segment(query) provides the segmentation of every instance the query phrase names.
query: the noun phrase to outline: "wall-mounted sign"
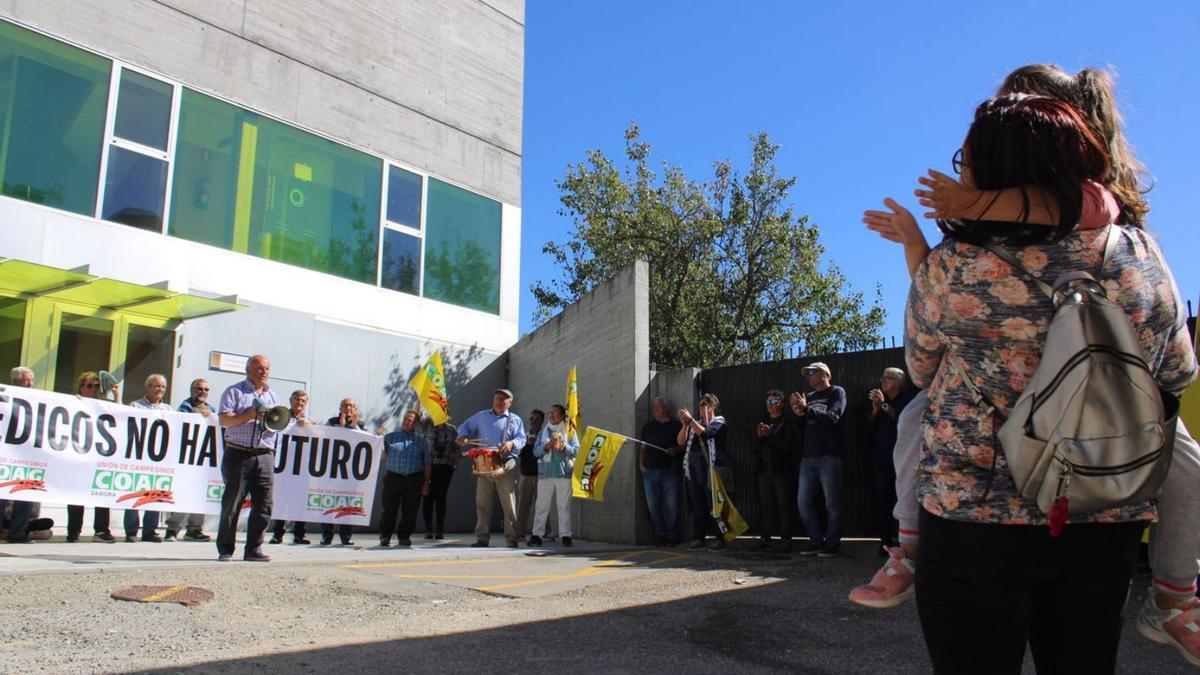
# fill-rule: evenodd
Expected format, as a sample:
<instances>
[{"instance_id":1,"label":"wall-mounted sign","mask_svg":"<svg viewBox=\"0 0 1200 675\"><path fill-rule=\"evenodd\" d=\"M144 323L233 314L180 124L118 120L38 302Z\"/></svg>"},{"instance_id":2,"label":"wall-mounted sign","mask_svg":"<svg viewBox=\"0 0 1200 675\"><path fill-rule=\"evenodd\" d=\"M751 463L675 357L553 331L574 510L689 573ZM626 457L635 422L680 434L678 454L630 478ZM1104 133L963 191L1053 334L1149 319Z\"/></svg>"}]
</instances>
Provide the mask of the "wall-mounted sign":
<instances>
[{"instance_id":1,"label":"wall-mounted sign","mask_svg":"<svg viewBox=\"0 0 1200 675\"><path fill-rule=\"evenodd\" d=\"M209 360L209 369L224 372L241 374L245 372L249 356L214 351L210 351Z\"/></svg>"}]
</instances>

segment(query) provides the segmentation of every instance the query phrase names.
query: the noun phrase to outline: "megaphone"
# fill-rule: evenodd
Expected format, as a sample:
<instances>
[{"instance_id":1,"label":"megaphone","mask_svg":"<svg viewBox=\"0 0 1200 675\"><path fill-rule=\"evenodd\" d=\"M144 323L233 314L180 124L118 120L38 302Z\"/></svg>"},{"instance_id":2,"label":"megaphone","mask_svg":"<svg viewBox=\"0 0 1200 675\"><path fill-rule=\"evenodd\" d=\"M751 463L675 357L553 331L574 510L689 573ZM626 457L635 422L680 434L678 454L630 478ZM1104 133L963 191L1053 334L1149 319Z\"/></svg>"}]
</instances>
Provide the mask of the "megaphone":
<instances>
[{"instance_id":1,"label":"megaphone","mask_svg":"<svg viewBox=\"0 0 1200 675\"><path fill-rule=\"evenodd\" d=\"M109 372L105 370L100 370L98 374L100 381L100 392L102 396L106 396L108 394L117 386L118 382L117 378Z\"/></svg>"},{"instance_id":2,"label":"megaphone","mask_svg":"<svg viewBox=\"0 0 1200 675\"><path fill-rule=\"evenodd\" d=\"M266 411L263 415L263 426L270 431L278 433L287 428L291 421L291 412L288 406L278 405Z\"/></svg>"}]
</instances>

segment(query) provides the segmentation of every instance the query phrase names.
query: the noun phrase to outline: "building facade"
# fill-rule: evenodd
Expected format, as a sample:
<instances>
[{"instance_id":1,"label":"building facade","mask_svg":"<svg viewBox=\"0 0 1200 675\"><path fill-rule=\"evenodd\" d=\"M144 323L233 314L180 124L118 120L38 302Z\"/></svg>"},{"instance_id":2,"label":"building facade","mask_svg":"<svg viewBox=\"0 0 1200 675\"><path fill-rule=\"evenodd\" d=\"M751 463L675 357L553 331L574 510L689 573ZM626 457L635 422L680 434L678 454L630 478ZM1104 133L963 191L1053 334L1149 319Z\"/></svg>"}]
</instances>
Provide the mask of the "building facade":
<instances>
[{"instance_id":1,"label":"building facade","mask_svg":"<svg viewBox=\"0 0 1200 675\"><path fill-rule=\"evenodd\" d=\"M32 366L42 388L72 393L79 372L105 369L125 381L123 400L140 398L143 378L153 371L168 374L170 403L183 401L192 378L207 378L215 392L240 379L245 356L268 354L277 390L309 389L313 418L336 415L339 399L354 396L370 419L389 426L404 401L407 376L436 348L444 351L451 388L481 371L517 339L524 13L522 0L395 0L335 4L321 0L117 0L101 3L7 0L0 10L0 367Z\"/></svg>"}]
</instances>

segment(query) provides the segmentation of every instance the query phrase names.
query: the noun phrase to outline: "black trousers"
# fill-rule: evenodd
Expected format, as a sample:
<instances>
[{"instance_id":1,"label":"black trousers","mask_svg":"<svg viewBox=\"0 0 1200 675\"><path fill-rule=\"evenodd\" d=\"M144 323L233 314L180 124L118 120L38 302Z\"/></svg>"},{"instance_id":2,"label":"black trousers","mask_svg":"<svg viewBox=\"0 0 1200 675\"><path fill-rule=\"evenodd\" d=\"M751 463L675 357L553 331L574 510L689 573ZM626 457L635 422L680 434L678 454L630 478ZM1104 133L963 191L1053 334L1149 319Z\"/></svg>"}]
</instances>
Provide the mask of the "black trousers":
<instances>
[{"instance_id":1,"label":"black trousers","mask_svg":"<svg viewBox=\"0 0 1200 675\"><path fill-rule=\"evenodd\" d=\"M382 495L383 509L379 527L381 539L388 538L394 533L402 540L410 538L415 528L417 513L422 498L421 491L424 479L424 472L420 471L409 474L399 474L388 471L384 474Z\"/></svg>"},{"instance_id":2,"label":"black trousers","mask_svg":"<svg viewBox=\"0 0 1200 675\"><path fill-rule=\"evenodd\" d=\"M894 459L891 451L886 452L874 451L872 457L872 465L874 478L880 543L885 546L898 546L898 521L893 517L893 512L897 499L895 486L896 476Z\"/></svg>"},{"instance_id":3,"label":"black trousers","mask_svg":"<svg viewBox=\"0 0 1200 675\"><path fill-rule=\"evenodd\" d=\"M301 521L293 521L292 534L295 539L301 539L305 537L306 533L306 523ZM274 533L277 538L281 538L285 535L287 521L283 520L274 520Z\"/></svg>"},{"instance_id":4,"label":"black trousers","mask_svg":"<svg viewBox=\"0 0 1200 675\"><path fill-rule=\"evenodd\" d=\"M712 504L711 497L711 491L708 480L708 466L695 463L689 467L689 475L685 480L685 490L687 497L693 539L703 539L707 535L721 537L711 513Z\"/></svg>"},{"instance_id":5,"label":"black trousers","mask_svg":"<svg viewBox=\"0 0 1200 675\"><path fill-rule=\"evenodd\" d=\"M84 506L78 505L68 505L67 510L67 532L69 537L76 537L82 532L84 512ZM105 507L95 507L94 511L93 528L95 534L110 533L110 509Z\"/></svg>"},{"instance_id":6,"label":"black trousers","mask_svg":"<svg viewBox=\"0 0 1200 675\"><path fill-rule=\"evenodd\" d=\"M217 540L218 553L222 555L232 555L236 547L236 529L243 501L248 494L251 500L251 507L247 522L246 555L259 551L263 542L263 536L271 520L274 467L273 455L269 452L256 453L238 450L228 445L222 460L221 469L225 487L222 497Z\"/></svg>"},{"instance_id":7,"label":"black trousers","mask_svg":"<svg viewBox=\"0 0 1200 675\"><path fill-rule=\"evenodd\" d=\"M790 542L793 536L793 512L796 502L796 493L787 475L776 477L771 476L767 471L758 472L757 481L764 522L760 533L764 539L776 534L786 543Z\"/></svg>"},{"instance_id":8,"label":"black trousers","mask_svg":"<svg viewBox=\"0 0 1200 675\"><path fill-rule=\"evenodd\" d=\"M446 515L447 495L454 470L453 465L441 464L433 464L432 469L430 493L422 498L422 510L426 532L444 533L444 523Z\"/></svg>"},{"instance_id":9,"label":"black trousers","mask_svg":"<svg viewBox=\"0 0 1200 675\"><path fill-rule=\"evenodd\" d=\"M322 523L321 528L323 541L331 541L334 535L335 527L338 535L343 543L348 543L352 538L352 526L348 524L335 525L331 523Z\"/></svg>"},{"instance_id":10,"label":"black trousers","mask_svg":"<svg viewBox=\"0 0 1200 675\"><path fill-rule=\"evenodd\" d=\"M922 510L919 517L920 541L915 586L919 617L935 673L1021 673L1026 641L1030 646L1038 673L1077 673L1090 675L1114 672L1121 628L1121 611L1126 601L1144 523L1094 524L1068 524L1059 538L1049 537L1048 527L970 523L942 519Z\"/></svg>"}]
</instances>

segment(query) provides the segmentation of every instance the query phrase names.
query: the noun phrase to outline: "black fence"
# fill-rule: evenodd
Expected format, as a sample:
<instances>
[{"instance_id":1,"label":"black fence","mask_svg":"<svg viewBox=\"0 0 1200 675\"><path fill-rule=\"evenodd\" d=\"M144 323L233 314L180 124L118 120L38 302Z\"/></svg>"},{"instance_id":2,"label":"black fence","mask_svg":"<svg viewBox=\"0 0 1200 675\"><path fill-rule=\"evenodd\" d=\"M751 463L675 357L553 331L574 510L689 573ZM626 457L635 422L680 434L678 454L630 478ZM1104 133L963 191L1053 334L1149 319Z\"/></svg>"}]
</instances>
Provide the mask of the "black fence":
<instances>
[{"instance_id":1,"label":"black fence","mask_svg":"<svg viewBox=\"0 0 1200 675\"><path fill-rule=\"evenodd\" d=\"M845 444L843 507L844 536L876 536L878 531L873 480L869 452L870 389L878 387L882 371L888 367L905 368L902 347L867 351L834 354L726 367L704 370L700 377L700 390L718 395L729 428L728 445L734 464L735 486L734 503L751 527L750 534L757 534L762 517L756 478L758 445L755 429L765 414L765 393L774 387L788 393L808 390L807 379L802 372L804 366L815 361L825 362L832 371L833 383L844 388L847 395L847 409L839 425ZM802 526L796 517L796 535L801 535Z\"/></svg>"}]
</instances>

